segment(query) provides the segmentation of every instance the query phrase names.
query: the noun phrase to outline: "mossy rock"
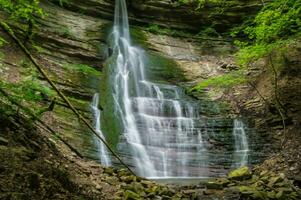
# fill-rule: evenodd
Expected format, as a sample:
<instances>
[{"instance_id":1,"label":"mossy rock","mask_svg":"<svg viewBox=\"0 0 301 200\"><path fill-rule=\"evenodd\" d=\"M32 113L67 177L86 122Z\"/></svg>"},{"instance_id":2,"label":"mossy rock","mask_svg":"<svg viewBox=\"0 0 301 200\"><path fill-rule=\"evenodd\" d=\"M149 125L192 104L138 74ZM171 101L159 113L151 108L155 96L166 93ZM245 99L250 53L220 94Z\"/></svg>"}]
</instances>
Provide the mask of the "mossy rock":
<instances>
[{"instance_id":1,"label":"mossy rock","mask_svg":"<svg viewBox=\"0 0 301 200\"><path fill-rule=\"evenodd\" d=\"M247 166L243 167L242 167L234 170L229 173L228 176L229 179L238 180L243 180L250 179L252 176L252 174Z\"/></svg>"},{"instance_id":2,"label":"mossy rock","mask_svg":"<svg viewBox=\"0 0 301 200\"><path fill-rule=\"evenodd\" d=\"M104 173L111 175L115 174L114 173L114 172L113 168L109 167L104 169Z\"/></svg>"},{"instance_id":3,"label":"mossy rock","mask_svg":"<svg viewBox=\"0 0 301 200\"><path fill-rule=\"evenodd\" d=\"M128 176L124 176L120 177L121 181L125 182L126 183L131 183L136 181L136 176L132 175Z\"/></svg>"},{"instance_id":4,"label":"mossy rock","mask_svg":"<svg viewBox=\"0 0 301 200\"><path fill-rule=\"evenodd\" d=\"M136 193L130 190L126 190L125 193L125 199L128 200L138 200L142 199L139 194Z\"/></svg>"},{"instance_id":5,"label":"mossy rock","mask_svg":"<svg viewBox=\"0 0 301 200\"><path fill-rule=\"evenodd\" d=\"M205 183L206 187L209 189L222 189L230 183L230 181L226 178L220 178L218 179L217 179L213 181L209 181Z\"/></svg>"}]
</instances>

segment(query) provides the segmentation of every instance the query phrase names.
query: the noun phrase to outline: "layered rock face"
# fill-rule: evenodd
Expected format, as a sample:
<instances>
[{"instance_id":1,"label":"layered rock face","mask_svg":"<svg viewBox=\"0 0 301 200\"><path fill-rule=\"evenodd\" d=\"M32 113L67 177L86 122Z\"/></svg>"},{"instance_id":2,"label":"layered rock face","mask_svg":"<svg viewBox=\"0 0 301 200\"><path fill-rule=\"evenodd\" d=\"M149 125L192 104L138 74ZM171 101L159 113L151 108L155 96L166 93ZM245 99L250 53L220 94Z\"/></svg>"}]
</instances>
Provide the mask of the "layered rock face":
<instances>
[{"instance_id":1,"label":"layered rock face","mask_svg":"<svg viewBox=\"0 0 301 200\"><path fill-rule=\"evenodd\" d=\"M232 27L243 21L244 17L254 14L262 7L262 1L258 0L241 1L235 0L228 1L222 5L215 3L206 3L201 7L199 9L197 3L180 4L176 1L170 0L131 0L127 1L129 12L129 17L132 24L145 25L157 24L164 27L177 29L187 31L197 32L208 27L213 27L219 32L223 32L227 31ZM100 18L112 20L114 11L114 2L107 0L90 0L86 1L70 0L63 6L75 12ZM51 0L59 4L60 1L56 0Z\"/></svg>"},{"instance_id":2,"label":"layered rock face","mask_svg":"<svg viewBox=\"0 0 301 200\"><path fill-rule=\"evenodd\" d=\"M261 1L254 0L250 1L237 1L235 0L224 2L222 6L215 3L206 3L201 7L199 9L197 3L192 3L184 5L179 4L177 1L169 0L131 0L129 3L129 8L132 16L131 20L141 23L153 24L153 23L168 27L185 30L189 30L194 32L198 32L206 27L212 27L221 32L227 31L230 28L241 22L245 16L249 16L257 12L262 5Z\"/></svg>"}]
</instances>

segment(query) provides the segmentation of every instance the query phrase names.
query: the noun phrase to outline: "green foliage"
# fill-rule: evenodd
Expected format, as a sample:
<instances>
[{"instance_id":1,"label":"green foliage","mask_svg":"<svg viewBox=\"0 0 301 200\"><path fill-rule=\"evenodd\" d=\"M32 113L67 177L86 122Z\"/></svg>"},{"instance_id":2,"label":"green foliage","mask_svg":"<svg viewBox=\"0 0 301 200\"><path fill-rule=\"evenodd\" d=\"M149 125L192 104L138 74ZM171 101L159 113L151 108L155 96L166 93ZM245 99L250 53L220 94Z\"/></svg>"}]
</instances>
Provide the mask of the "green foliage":
<instances>
[{"instance_id":1,"label":"green foliage","mask_svg":"<svg viewBox=\"0 0 301 200\"><path fill-rule=\"evenodd\" d=\"M208 27L198 33L199 36L212 37L218 37L219 35L219 33L212 27Z\"/></svg>"},{"instance_id":2,"label":"green foliage","mask_svg":"<svg viewBox=\"0 0 301 200\"><path fill-rule=\"evenodd\" d=\"M152 33L157 34L165 35L169 35L177 37L188 37L192 35L190 34L182 31L166 28L162 27L156 24L150 24L149 27L146 28L146 30Z\"/></svg>"},{"instance_id":3,"label":"green foliage","mask_svg":"<svg viewBox=\"0 0 301 200\"><path fill-rule=\"evenodd\" d=\"M91 75L100 76L101 74L101 72L95 69L91 66L84 64L66 64L62 66L65 67L63 68L70 70L76 71L84 74Z\"/></svg>"},{"instance_id":4,"label":"green foliage","mask_svg":"<svg viewBox=\"0 0 301 200\"><path fill-rule=\"evenodd\" d=\"M196 9L199 9L204 7L209 3L215 4L222 5L228 2L225 0L177 0L177 4L178 3L181 5L193 4L196 5Z\"/></svg>"},{"instance_id":5,"label":"green foliage","mask_svg":"<svg viewBox=\"0 0 301 200\"><path fill-rule=\"evenodd\" d=\"M5 38L0 37L0 47L4 45L4 44L8 42L4 39Z\"/></svg>"},{"instance_id":6,"label":"green foliage","mask_svg":"<svg viewBox=\"0 0 301 200\"><path fill-rule=\"evenodd\" d=\"M39 101L43 99L43 96L53 97L54 96L54 92L48 87L42 84L39 80L29 78L31 79L25 79L17 83L10 83L2 81L0 81L0 87L8 91L17 99L24 101L35 101L33 102Z\"/></svg>"},{"instance_id":7,"label":"green foliage","mask_svg":"<svg viewBox=\"0 0 301 200\"><path fill-rule=\"evenodd\" d=\"M246 79L241 70L239 71L237 71L226 74L219 76L215 76L205 80L201 82L197 85L190 90L192 91L200 91L208 87L227 88L229 88L235 85L237 85L242 84L246 82Z\"/></svg>"},{"instance_id":8,"label":"green foliage","mask_svg":"<svg viewBox=\"0 0 301 200\"><path fill-rule=\"evenodd\" d=\"M249 38L253 40L257 43L270 43L280 39L282 39L295 34L301 31L301 22L300 18L301 10L301 0L274 0L273 2L264 7L260 13L256 17L254 21L254 26L250 26L245 28L244 32L248 35Z\"/></svg>"},{"instance_id":9,"label":"green foliage","mask_svg":"<svg viewBox=\"0 0 301 200\"><path fill-rule=\"evenodd\" d=\"M70 39L74 39L75 37L72 33L72 31L67 27L61 27L63 28L59 29L58 34L62 36L63 37Z\"/></svg>"},{"instance_id":10,"label":"green foliage","mask_svg":"<svg viewBox=\"0 0 301 200\"><path fill-rule=\"evenodd\" d=\"M236 41L236 44L240 46L241 50L237 53L238 60L241 65L245 65L249 62L257 59L267 55L274 49L279 48L290 41L290 39L296 37L300 36L301 30L301 0L274 0L265 6L257 15L251 22L248 22L244 25L233 30L231 35L234 37L238 35L243 35L247 37L248 41L240 42L242 41Z\"/></svg>"},{"instance_id":11,"label":"green foliage","mask_svg":"<svg viewBox=\"0 0 301 200\"><path fill-rule=\"evenodd\" d=\"M0 9L5 11L9 14L11 18L16 20L18 21L22 21L27 23L29 22L33 24L34 24L35 20L35 16L43 17L44 15L42 10L39 6L39 0L0 0Z\"/></svg>"}]
</instances>

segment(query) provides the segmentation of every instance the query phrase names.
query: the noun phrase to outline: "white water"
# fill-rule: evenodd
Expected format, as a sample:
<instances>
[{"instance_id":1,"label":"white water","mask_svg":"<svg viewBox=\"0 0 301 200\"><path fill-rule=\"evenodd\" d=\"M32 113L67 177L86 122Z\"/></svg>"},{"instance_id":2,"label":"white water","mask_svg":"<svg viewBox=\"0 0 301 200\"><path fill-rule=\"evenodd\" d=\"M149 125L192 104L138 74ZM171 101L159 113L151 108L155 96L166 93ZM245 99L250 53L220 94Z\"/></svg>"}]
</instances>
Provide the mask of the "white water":
<instances>
[{"instance_id":1,"label":"white water","mask_svg":"<svg viewBox=\"0 0 301 200\"><path fill-rule=\"evenodd\" d=\"M95 129L99 136L105 140L105 138L101 130L100 123L101 112L100 111L98 107L99 105L99 95L97 92L95 95L94 93L93 100L91 106L93 112L94 118L94 125ZM103 143L97 139L97 143L98 149L100 153L100 157L102 165L107 166L111 166L111 162L107 149Z\"/></svg>"},{"instance_id":2,"label":"white water","mask_svg":"<svg viewBox=\"0 0 301 200\"><path fill-rule=\"evenodd\" d=\"M135 170L138 175L151 178L171 178L204 177L210 176L209 165L220 165L220 160L224 158L224 153L214 149L209 152L209 148L215 140L210 139L210 135L216 136L216 125L214 119L212 127L208 127L206 118L200 115L199 105L187 100L182 100L187 97L180 88L171 85L154 83L147 78L145 62L145 56L143 50L136 47L131 44L127 11L125 0L116 0L114 25L112 34L113 56L115 59L115 63L110 65L112 71L111 76L113 92L113 100L116 117L120 119L123 129L120 141L117 147L120 153L128 164L135 167ZM246 152L236 161L242 164L246 164L248 154L245 150L247 143L246 136L242 126L235 121L233 134L235 138L235 154L240 151ZM98 97L93 100L93 107L96 124L96 128L102 136L99 123ZM100 145L101 157L102 162L109 166L110 162L108 155L104 146Z\"/></svg>"},{"instance_id":3,"label":"white water","mask_svg":"<svg viewBox=\"0 0 301 200\"><path fill-rule=\"evenodd\" d=\"M234 157L235 155L234 161L236 161L236 165L243 166L247 165L248 163L248 154L249 150L247 138L245 131L244 124L242 121L235 119L234 122L233 134L235 141L235 152Z\"/></svg>"}]
</instances>

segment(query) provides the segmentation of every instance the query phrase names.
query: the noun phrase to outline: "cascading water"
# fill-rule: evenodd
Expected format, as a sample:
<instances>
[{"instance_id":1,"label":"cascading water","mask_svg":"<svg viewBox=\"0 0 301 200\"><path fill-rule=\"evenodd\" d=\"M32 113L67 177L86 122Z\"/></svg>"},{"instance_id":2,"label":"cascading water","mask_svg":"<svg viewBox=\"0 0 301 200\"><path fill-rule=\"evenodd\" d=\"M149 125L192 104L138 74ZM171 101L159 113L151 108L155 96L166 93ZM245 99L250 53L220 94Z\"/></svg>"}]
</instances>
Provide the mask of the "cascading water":
<instances>
[{"instance_id":1,"label":"cascading water","mask_svg":"<svg viewBox=\"0 0 301 200\"><path fill-rule=\"evenodd\" d=\"M114 61L109 65L111 72L110 76L112 91L112 96L114 111L114 115L121 123L123 133L120 133L120 137L117 149L119 153L129 165L134 167L136 172L141 176L158 178L205 177L211 176L215 169L211 167L226 164L225 157L231 157L228 153L216 148L215 145L226 141L226 137L234 139L236 152L244 150L248 147L244 131L237 132L243 130L243 126L237 126L232 135L233 124L231 119L230 128L223 130L224 125L220 125L220 120L201 115L207 108L199 102L187 96L182 89L176 86L165 84L160 84L150 80L145 72L146 66L144 51L136 47L131 44L127 11L125 0L116 0L114 25L111 40L113 49L113 53L112 57ZM247 164L247 159L248 151L244 151L246 154L240 158L239 163L243 164ZM233 146L233 142L224 146ZM96 116L96 121L100 120Z\"/></svg>"},{"instance_id":2,"label":"cascading water","mask_svg":"<svg viewBox=\"0 0 301 200\"><path fill-rule=\"evenodd\" d=\"M100 111L98 107L99 103L99 95L97 92L95 95L94 93L93 100L91 106L93 112L94 118L94 125L95 129L99 136L105 140L105 138L101 130L100 123L101 112ZM97 139L96 138L98 149L99 149L100 157L102 165L106 166L110 166L111 165L111 161L107 150L104 144Z\"/></svg>"},{"instance_id":3,"label":"cascading water","mask_svg":"<svg viewBox=\"0 0 301 200\"><path fill-rule=\"evenodd\" d=\"M242 121L235 119L234 122L233 134L235 139L235 150L234 159L239 166L243 166L248 164L248 154L249 150L247 138L245 131L244 125Z\"/></svg>"}]
</instances>

